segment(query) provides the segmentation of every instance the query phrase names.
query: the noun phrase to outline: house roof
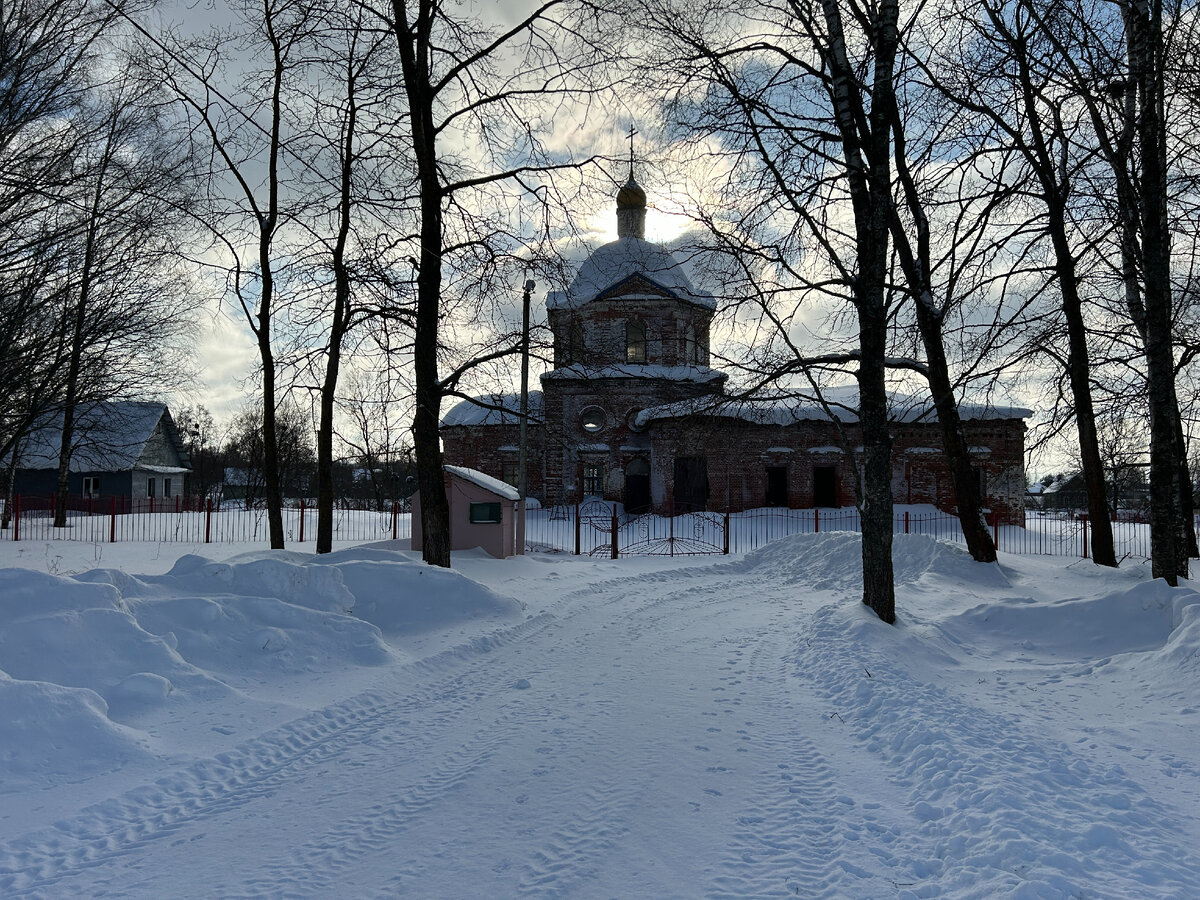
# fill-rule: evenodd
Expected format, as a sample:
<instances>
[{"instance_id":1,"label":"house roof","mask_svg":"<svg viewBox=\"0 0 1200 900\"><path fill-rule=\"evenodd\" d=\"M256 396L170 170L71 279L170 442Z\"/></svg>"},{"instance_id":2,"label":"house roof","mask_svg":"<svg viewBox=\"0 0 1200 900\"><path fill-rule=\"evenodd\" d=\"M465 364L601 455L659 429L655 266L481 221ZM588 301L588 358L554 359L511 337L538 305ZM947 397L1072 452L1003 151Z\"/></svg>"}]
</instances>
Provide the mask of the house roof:
<instances>
[{"instance_id":1,"label":"house roof","mask_svg":"<svg viewBox=\"0 0 1200 900\"><path fill-rule=\"evenodd\" d=\"M106 472L131 470L135 468L149 440L161 422L167 437L174 445L186 466L188 460L177 430L165 403L150 401L112 401L93 404L78 410L74 432L74 447L69 468L71 472ZM27 469L57 469L62 436L62 415L60 411L52 421L30 433L19 447L19 467ZM188 469L171 469L180 472Z\"/></svg>"},{"instance_id":2,"label":"house roof","mask_svg":"<svg viewBox=\"0 0 1200 900\"><path fill-rule=\"evenodd\" d=\"M515 487L477 470L471 468L449 465L445 465L443 470L507 500L520 500L519 491Z\"/></svg>"},{"instance_id":3,"label":"house roof","mask_svg":"<svg viewBox=\"0 0 1200 900\"><path fill-rule=\"evenodd\" d=\"M441 422L441 426L502 425L519 425L521 401L520 392L491 394L460 401L446 413ZM541 425L544 421L544 398L541 391L530 391L528 396L530 421L530 425Z\"/></svg>"},{"instance_id":4,"label":"house roof","mask_svg":"<svg viewBox=\"0 0 1200 900\"><path fill-rule=\"evenodd\" d=\"M717 304L712 296L696 289L688 277L680 260L663 246L632 235L624 235L617 240L601 246L583 263L567 291L548 292L546 304L548 309L575 309L604 295L618 285L640 275L671 297L713 310Z\"/></svg>"},{"instance_id":5,"label":"house roof","mask_svg":"<svg viewBox=\"0 0 1200 900\"><path fill-rule=\"evenodd\" d=\"M849 423L858 422L857 389L854 385L829 389L823 393L827 404L822 404L815 396L791 395L754 399L727 399L714 402L714 398L700 398L648 408L640 412L635 419L635 427L642 428L657 420L701 416L737 419L757 424L791 425L803 421L839 421ZM900 394L889 394L889 420L898 423L937 422L937 417L928 399ZM960 403L959 412L963 420L993 420L1026 418L1032 415L1032 411L1021 407L984 404Z\"/></svg>"}]
</instances>

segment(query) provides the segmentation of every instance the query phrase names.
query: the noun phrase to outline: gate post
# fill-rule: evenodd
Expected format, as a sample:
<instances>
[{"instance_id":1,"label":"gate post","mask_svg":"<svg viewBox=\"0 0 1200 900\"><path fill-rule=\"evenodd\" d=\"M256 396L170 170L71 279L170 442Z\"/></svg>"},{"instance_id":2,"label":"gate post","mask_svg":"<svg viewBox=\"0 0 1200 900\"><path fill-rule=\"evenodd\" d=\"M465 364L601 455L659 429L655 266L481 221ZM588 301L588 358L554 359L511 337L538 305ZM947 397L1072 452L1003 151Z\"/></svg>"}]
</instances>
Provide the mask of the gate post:
<instances>
[{"instance_id":1,"label":"gate post","mask_svg":"<svg viewBox=\"0 0 1200 900\"><path fill-rule=\"evenodd\" d=\"M1082 514L1080 518L1082 522L1082 559L1089 559L1088 522L1088 518L1087 514Z\"/></svg>"},{"instance_id":2,"label":"gate post","mask_svg":"<svg viewBox=\"0 0 1200 900\"><path fill-rule=\"evenodd\" d=\"M115 543L115 539L117 511L117 505L116 495L111 495L110 500L110 543Z\"/></svg>"},{"instance_id":3,"label":"gate post","mask_svg":"<svg viewBox=\"0 0 1200 900\"><path fill-rule=\"evenodd\" d=\"M305 513L305 498L300 498L300 507L299 514L300 518L299 523L299 542L304 543Z\"/></svg>"},{"instance_id":4,"label":"gate post","mask_svg":"<svg viewBox=\"0 0 1200 900\"><path fill-rule=\"evenodd\" d=\"M13 515L14 541L20 541L20 494L14 494L13 501Z\"/></svg>"},{"instance_id":5,"label":"gate post","mask_svg":"<svg viewBox=\"0 0 1200 900\"><path fill-rule=\"evenodd\" d=\"M814 507L814 533L819 533L819 508Z\"/></svg>"},{"instance_id":6,"label":"gate post","mask_svg":"<svg viewBox=\"0 0 1200 900\"><path fill-rule=\"evenodd\" d=\"M910 534L910 512L907 510L905 510L904 515L904 534Z\"/></svg>"},{"instance_id":7,"label":"gate post","mask_svg":"<svg viewBox=\"0 0 1200 900\"><path fill-rule=\"evenodd\" d=\"M580 503L577 501L574 508L574 536L575 540L574 547L574 555L581 555L581 534L580 511Z\"/></svg>"},{"instance_id":8,"label":"gate post","mask_svg":"<svg viewBox=\"0 0 1200 900\"><path fill-rule=\"evenodd\" d=\"M398 517L399 511L398 504L398 500L393 500L392 511L392 539L393 541L397 540L398 530Z\"/></svg>"},{"instance_id":9,"label":"gate post","mask_svg":"<svg viewBox=\"0 0 1200 900\"><path fill-rule=\"evenodd\" d=\"M618 543L618 520L615 504L612 511L611 528L611 559L618 559L619 554Z\"/></svg>"},{"instance_id":10,"label":"gate post","mask_svg":"<svg viewBox=\"0 0 1200 900\"><path fill-rule=\"evenodd\" d=\"M212 508L212 498L208 497L206 500L205 509L205 544L211 543L211 530Z\"/></svg>"},{"instance_id":11,"label":"gate post","mask_svg":"<svg viewBox=\"0 0 1200 900\"><path fill-rule=\"evenodd\" d=\"M672 502L671 515L669 519L669 540L668 544L669 548L669 555L673 557L674 553L674 526L675 510Z\"/></svg>"}]
</instances>

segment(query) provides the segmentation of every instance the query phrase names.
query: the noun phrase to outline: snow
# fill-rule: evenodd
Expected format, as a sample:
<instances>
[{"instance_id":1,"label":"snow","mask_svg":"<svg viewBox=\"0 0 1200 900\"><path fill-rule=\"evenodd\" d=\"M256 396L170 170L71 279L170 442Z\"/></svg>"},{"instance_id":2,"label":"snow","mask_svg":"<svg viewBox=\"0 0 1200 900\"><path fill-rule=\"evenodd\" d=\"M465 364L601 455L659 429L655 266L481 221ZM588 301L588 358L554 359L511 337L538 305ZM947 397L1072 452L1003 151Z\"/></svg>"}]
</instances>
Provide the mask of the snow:
<instances>
[{"instance_id":1,"label":"snow","mask_svg":"<svg viewBox=\"0 0 1200 900\"><path fill-rule=\"evenodd\" d=\"M474 469L460 466L446 465L444 469L458 477L505 499L512 500L520 500L520 495L518 489L494 477Z\"/></svg>"},{"instance_id":2,"label":"snow","mask_svg":"<svg viewBox=\"0 0 1200 900\"><path fill-rule=\"evenodd\" d=\"M78 411L75 426L75 445L70 466L71 472L116 471L132 469L137 463L146 444L166 412L165 404L151 401L111 401L88 406ZM31 469L57 469L62 437L62 415L58 416L31 433L20 448L19 466ZM182 472L190 470L182 468L171 470Z\"/></svg>"},{"instance_id":3,"label":"snow","mask_svg":"<svg viewBox=\"0 0 1200 900\"><path fill-rule=\"evenodd\" d=\"M442 426L500 425L520 425L521 395L517 393L485 395L471 400L462 400L449 410L442 420ZM530 390L528 394L528 406L531 425L541 425L544 418L544 400L542 392Z\"/></svg>"},{"instance_id":4,"label":"snow","mask_svg":"<svg viewBox=\"0 0 1200 900\"><path fill-rule=\"evenodd\" d=\"M117 545L0 543L0 897L453 897L1194 898L1200 879L1200 596L1189 582L1172 589L1135 564L1112 570L1056 558L1003 556L1000 564L976 564L958 547L913 534L895 536L898 625L885 626L862 605L856 533L797 534L740 557L599 559L547 553L496 561L479 552L455 553L453 570L434 569L392 541L325 554L219 546Z\"/></svg>"},{"instance_id":5,"label":"snow","mask_svg":"<svg viewBox=\"0 0 1200 900\"><path fill-rule=\"evenodd\" d=\"M651 364L620 364L596 367L579 364L573 364L547 372L541 376L543 380L590 380L608 378L664 379L674 381L685 381L703 383L726 379L726 374L706 366L674 366Z\"/></svg>"},{"instance_id":6,"label":"snow","mask_svg":"<svg viewBox=\"0 0 1200 900\"><path fill-rule=\"evenodd\" d=\"M653 421L702 415L739 419L758 424L790 425L804 421L828 421L834 418L843 422L857 422L857 388L853 386L839 386L826 389L823 394L826 405L815 395L799 393L750 399L698 398L647 408L639 413L635 421L637 427L644 428ZM936 422L937 418L927 398L891 392L888 396L888 417L892 422ZM1032 411L1026 408L963 401L959 403L959 415L964 420L1023 419L1032 416ZM983 451L987 448L971 448Z\"/></svg>"},{"instance_id":7,"label":"snow","mask_svg":"<svg viewBox=\"0 0 1200 900\"><path fill-rule=\"evenodd\" d=\"M715 299L710 295L696 290L687 275L682 262L663 246L632 235L626 235L595 250L582 265L567 291L547 294L547 309L575 309L599 297L634 275L640 275L660 287L671 296L708 309L715 309ZM622 295L622 299L663 298L641 292L635 292L628 295Z\"/></svg>"}]
</instances>

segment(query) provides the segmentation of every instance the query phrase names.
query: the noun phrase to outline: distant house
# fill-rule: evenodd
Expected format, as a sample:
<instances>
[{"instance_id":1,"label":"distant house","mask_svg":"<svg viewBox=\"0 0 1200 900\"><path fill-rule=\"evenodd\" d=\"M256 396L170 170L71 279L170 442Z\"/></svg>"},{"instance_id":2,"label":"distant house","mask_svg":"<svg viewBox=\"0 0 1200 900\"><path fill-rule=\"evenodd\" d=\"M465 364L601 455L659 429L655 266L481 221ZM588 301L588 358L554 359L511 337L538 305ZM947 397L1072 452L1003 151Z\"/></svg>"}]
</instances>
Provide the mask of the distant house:
<instances>
[{"instance_id":1,"label":"distant house","mask_svg":"<svg viewBox=\"0 0 1200 900\"><path fill-rule=\"evenodd\" d=\"M1049 485L1044 486L1040 494L1041 508L1048 511L1063 511L1086 510L1088 507L1087 490L1081 473L1067 476L1058 475Z\"/></svg>"},{"instance_id":2,"label":"distant house","mask_svg":"<svg viewBox=\"0 0 1200 900\"><path fill-rule=\"evenodd\" d=\"M169 410L163 402L115 401L98 403L82 409L77 415L68 479L68 494L95 499L123 497L134 501L182 496L186 494L191 463ZM15 493L27 495L49 495L56 492L62 429L61 413L20 441L13 487Z\"/></svg>"}]
</instances>

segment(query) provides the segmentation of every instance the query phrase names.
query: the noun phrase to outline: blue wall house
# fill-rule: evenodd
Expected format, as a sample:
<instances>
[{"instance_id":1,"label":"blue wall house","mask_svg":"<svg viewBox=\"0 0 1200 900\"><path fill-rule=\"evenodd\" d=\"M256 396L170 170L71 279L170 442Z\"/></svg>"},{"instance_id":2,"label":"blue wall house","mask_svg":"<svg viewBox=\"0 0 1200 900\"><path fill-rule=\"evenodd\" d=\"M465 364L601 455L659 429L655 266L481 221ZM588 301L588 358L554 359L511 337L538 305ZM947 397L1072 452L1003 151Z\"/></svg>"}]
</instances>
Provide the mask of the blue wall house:
<instances>
[{"instance_id":1,"label":"blue wall house","mask_svg":"<svg viewBox=\"0 0 1200 900\"><path fill-rule=\"evenodd\" d=\"M142 502L150 498L169 501L186 496L191 463L168 407L160 402L116 401L93 404L78 411L69 470L68 492L71 496L98 500L116 497ZM32 497L55 494L63 421L60 413L20 441L13 485L14 493Z\"/></svg>"}]
</instances>

